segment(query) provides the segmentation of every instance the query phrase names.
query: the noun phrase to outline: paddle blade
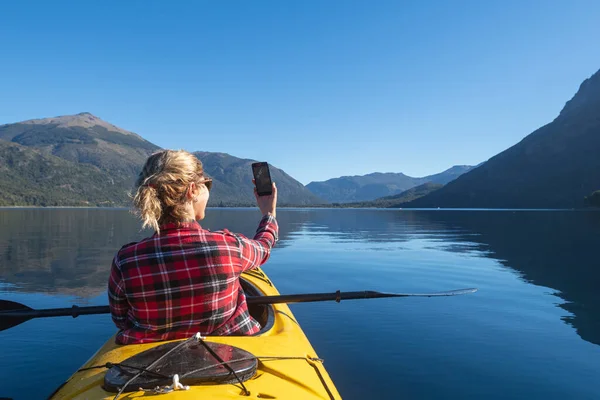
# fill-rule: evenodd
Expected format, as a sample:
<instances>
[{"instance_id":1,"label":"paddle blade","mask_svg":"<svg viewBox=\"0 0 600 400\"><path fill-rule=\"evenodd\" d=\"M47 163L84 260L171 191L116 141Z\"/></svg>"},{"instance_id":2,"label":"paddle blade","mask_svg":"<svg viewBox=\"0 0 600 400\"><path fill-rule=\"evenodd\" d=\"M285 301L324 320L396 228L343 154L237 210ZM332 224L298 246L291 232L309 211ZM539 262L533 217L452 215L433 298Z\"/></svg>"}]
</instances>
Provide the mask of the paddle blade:
<instances>
[{"instance_id":1,"label":"paddle blade","mask_svg":"<svg viewBox=\"0 0 600 400\"><path fill-rule=\"evenodd\" d=\"M31 311L32 309L20 303L10 301L6 300L0 300L0 331L6 330L29 320L32 317L24 316L15 316L11 315L11 311Z\"/></svg>"},{"instance_id":2,"label":"paddle blade","mask_svg":"<svg viewBox=\"0 0 600 400\"><path fill-rule=\"evenodd\" d=\"M467 288L465 289L461 289L441 292L427 293L419 293L407 294L404 296L411 297L436 297L451 296L462 295L477 292L478 288Z\"/></svg>"}]
</instances>

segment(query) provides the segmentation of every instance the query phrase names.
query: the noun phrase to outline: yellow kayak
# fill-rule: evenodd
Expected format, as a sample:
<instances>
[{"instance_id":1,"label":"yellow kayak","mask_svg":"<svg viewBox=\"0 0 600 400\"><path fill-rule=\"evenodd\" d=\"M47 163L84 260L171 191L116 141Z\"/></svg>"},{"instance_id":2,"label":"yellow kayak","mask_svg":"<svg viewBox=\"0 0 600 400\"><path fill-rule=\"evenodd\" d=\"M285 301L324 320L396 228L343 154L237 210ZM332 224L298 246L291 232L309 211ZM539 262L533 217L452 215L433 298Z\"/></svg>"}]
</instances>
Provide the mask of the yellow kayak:
<instances>
[{"instance_id":1,"label":"yellow kayak","mask_svg":"<svg viewBox=\"0 0 600 400\"><path fill-rule=\"evenodd\" d=\"M262 330L255 336L210 336L204 339L197 337L175 341L122 346L115 344L115 337L111 338L76 372L49 398L54 399L129 399L136 399L150 395L158 399L341 399L340 395L312 346L286 303L269 305L250 305L250 314L261 323ZM279 295L278 291L260 268L242 274L242 285L248 296Z\"/></svg>"}]
</instances>

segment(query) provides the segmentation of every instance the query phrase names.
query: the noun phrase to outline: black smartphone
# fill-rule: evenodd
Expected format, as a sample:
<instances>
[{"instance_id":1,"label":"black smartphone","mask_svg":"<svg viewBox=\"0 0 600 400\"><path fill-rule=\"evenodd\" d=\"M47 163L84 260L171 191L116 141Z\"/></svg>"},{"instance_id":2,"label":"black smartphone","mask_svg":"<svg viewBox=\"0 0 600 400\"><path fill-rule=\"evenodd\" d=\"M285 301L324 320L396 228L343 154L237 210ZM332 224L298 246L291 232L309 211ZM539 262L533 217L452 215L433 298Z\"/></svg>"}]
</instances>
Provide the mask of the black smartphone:
<instances>
[{"instance_id":1,"label":"black smartphone","mask_svg":"<svg viewBox=\"0 0 600 400\"><path fill-rule=\"evenodd\" d=\"M257 162L252 164L253 175L255 181L255 185L257 189L257 193L259 196L272 195L272 183L269 168L267 162Z\"/></svg>"}]
</instances>

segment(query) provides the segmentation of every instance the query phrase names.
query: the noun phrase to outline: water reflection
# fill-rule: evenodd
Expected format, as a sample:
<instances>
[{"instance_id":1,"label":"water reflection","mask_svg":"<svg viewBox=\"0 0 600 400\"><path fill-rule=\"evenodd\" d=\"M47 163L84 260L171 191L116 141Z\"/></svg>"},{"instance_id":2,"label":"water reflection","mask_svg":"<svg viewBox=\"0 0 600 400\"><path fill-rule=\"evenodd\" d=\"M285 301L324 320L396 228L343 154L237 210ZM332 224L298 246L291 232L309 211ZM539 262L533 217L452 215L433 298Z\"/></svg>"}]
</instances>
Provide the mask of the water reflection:
<instances>
[{"instance_id":1,"label":"water reflection","mask_svg":"<svg viewBox=\"0 0 600 400\"><path fill-rule=\"evenodd\" d=\"M132 219L127 218L127 212L103 210L99 212L88 209L54 209L50 210L32 209L0 210L0 270L3 281L17 286L21 291L34 292L57 292L85 297L100 294L105 287L107 267L120 243L131 241L136 231Z\"/></svg>"},{"instance_id":2,"label":"water reflection","mask_svg":"<svg viewBox=\"0 0 600 400\"><path fill-rule=\"evenodd\" d=\"M585 340L596 344L600 344L600 269L600 260L598 250L600 242L600 213L592 211L512 212L467 212L455 211L451 212L415 211L414 215L423 220L423 225L445 227L454 229L454 241L475 244L478 250L490 258L495 258L504 265L519 272L521 278L530 283L555 289L558 296L565 301L559 306L573 315L563 317L563 320L574 327L579 335ZM464 251L464 248L448 246L447 251Z\"/></svg>"},{"instance_id":3,"label":"water reflection","mask_svg":"<svg viewBox=\"0 0 600 400\"><path fill-rule=\"evenodd\" d=\"M36 293L40 292L55 293L78 296L83 298L96 296L105 292L110 264L116 252L122 245L153 234L148 230L141 231L139 221L126 209L0 209L0 278L5 289ZM202 225L210 229L228 228L251 236L256 228L261 215L255 210L231 210L211 209ZM280 241L277 247L285 247L289 239L290 232L307 221L302 213L294 213L280 221Z\"/></svg>"},{"instance_id":4,"label":"water reflection","mask_svg":"<svg viewBox=\"0 0 600 400\"><path fill-rule=\"evenodd\" d=\"M600 256L597 249L600 244L600 212L594 211L492 211L394 210L311 210L311 220L318 221L321 228L340 241L405 242L415 239L426 239L430 248L496 259L504 266L516 271L522 279L529 283L554 289L559 297L565 301L558 305L572 315L562 317L564 321L573 327L584 340L600 345Z\"/></svg>"}]
</instances>

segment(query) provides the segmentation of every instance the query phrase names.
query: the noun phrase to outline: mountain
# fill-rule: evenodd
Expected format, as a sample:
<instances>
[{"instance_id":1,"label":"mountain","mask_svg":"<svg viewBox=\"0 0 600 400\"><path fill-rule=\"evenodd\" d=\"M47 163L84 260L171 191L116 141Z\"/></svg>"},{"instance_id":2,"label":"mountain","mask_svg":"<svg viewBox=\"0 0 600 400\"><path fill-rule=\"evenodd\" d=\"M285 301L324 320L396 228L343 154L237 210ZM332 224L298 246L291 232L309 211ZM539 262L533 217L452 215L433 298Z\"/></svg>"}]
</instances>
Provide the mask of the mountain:
<instances>
[{"instance_id":1,"label":"mountain","mask_svg":"<svg viewBox=\"0 0 600 400\"><path fill-rule=\"evenodd\" d=\"M117 178L121 174L130 176L139 172L139 168L148 156L160 148L147 141L140 136L112 125L87 112L75 115L41 119L36 119L12 124L0 125L0 139L34 148L46 154L50 154L76 163L93 165L103 170L113 172L113 178Z\"/></svg>"},{"instance_id":2,"label":"mountain","mask_svg":"<svg viewBox=\"0 0 600 400\"><path fill-rule=\"evenodd\" d=\"M575 208L584 207L584 197L600 187L600 70L583 82L574 97L568 101L560 113L553 121L530 134L517 144L495 156L482 165L461 176L441 189L406 205L406 207L509 208Z\"/></svg>"},{"instance_id":3,"label":"mountain","mask_svg":"<svg viewBox=\"0 0 600 400\"><path fill-rule=\"evenodd\" d=\"M474 168L474 166L461 165L457 165L450 168L440 173L428 176L421 178L425 181L439 184L444 185L456 179L460 176L468 172Z\"/></svg>"},{"instance_id":4,"label":"mountain","mask_svg":"<svg viewBox=\"0 0 600 400\"><path fill-rule=\"evenodd\" d=\"M0 126L0 205L70 206L85 205L128 206L130 202L128 195L137 176L148 156L161 148L138 135L113 125L89 113L32 120ZM196 152L208 174L216 180L208 206L255 205L252 191L251 160L242 159L223 153ZM324 202L287 174L271 165L271 174L279 187L279 204L306 205Z\"/></svg>"},{"instance_id":5,"label":"mountain","mask_svg":"<svg viewBox=\"0 0 600 400\"><path fill-rule=\"evenodd\" d=\"M107 174L92 166L70 162L55 156L43 153L18 144L0 140L0 206L22 205L45 206L112 206L125 203L127 199L126 193L127 187L118 184Z\"/></svg>"},{"instance_id":6,"label":"mountain","mask_svg":"<svg viewBox=\"0 0 600 400\"><path fill-rule=\"evenodd\" d=\"M408 176L402 173L381 173L377 172L361 176L344 176L339 178L335 178L320 182L311 182L306 187L313 193L321 198L331 202L341 203L362 202L374 200L382 197L395 195L428 182L438 183L443 185L455 179L462 174L474 167L462 165L460 166L454 166L447 170L440 173L420 178L416 178Z\"/></svg>"},{"instance_id":7,"label":"mountain","mask_svg":"<svg viewBox=\"0 0 600 400\"><path fill-rule=\"evenodd\" d=\"M398 208L409 202L429 194L443 187L444 185L432 182L427 182L427 183L417 186L395 195L387 196L373 200L364 202L345 203L341 206L346 207L368 208L370 207L377 208Z\"/></svg>"},{"instance_id":8,"label":"mountain","mask_svg":"<svg viewBox=\"0 0 600 400\"><path fill-rule=\"evenodd\" d=\"M338 203L344 203L373 200L380 197L401 192L417 185L416 179L405 175L401 173L373 173L363 176L344 176L339 178L335 178L322 182L310 182L306 187L314 194L328 201Z\"/></svg>"},{"instance_id":9,"label":"mountain","mask_svg":"<svg viewBox=\"0 0 600 400\"><path fill-rule=\"evenodd\" d=\"M404 204L429 194L443 187L443 184L432 182L427 182L427 183L414 187L397 195L387 196L373 201L376 205L376 207L382 207L395 208L400 207Z\"/></svg>"}]
</instances>

